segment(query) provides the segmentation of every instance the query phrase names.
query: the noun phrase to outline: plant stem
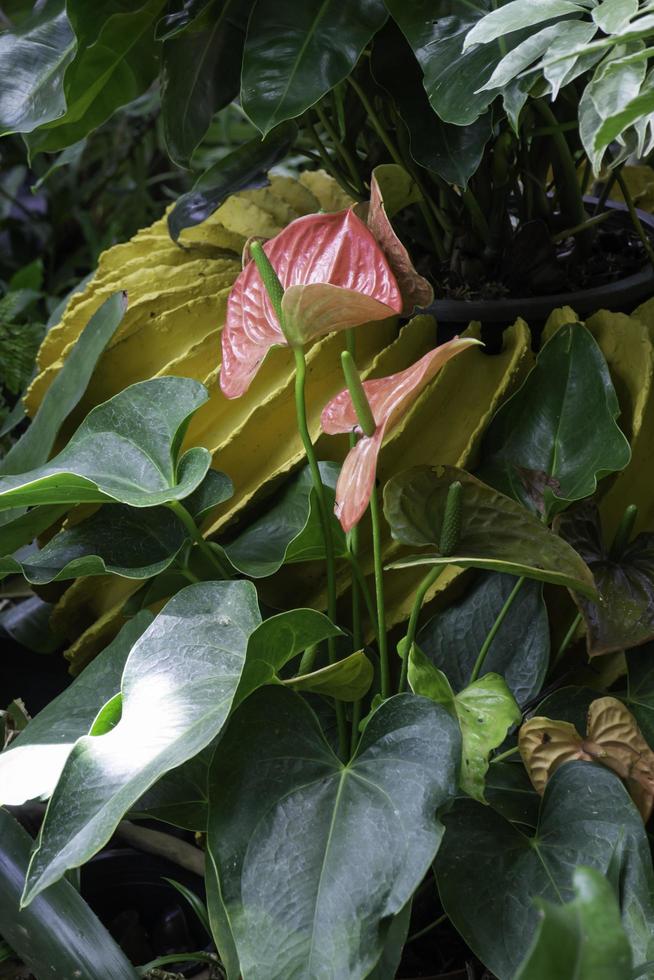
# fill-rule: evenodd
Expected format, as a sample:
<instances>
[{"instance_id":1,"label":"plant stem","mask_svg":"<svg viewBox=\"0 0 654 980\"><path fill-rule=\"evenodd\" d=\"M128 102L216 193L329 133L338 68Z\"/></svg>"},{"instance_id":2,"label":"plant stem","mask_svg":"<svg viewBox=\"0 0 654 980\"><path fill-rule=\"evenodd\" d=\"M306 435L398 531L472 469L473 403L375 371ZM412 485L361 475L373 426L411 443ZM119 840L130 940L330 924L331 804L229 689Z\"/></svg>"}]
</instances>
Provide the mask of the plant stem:
<instances>
[{"instance_id":1,"label":"plant stem","mask_svg":"<svg viewBox=\"0 0 654 980\"><path fill-rule=\"evenodd\" d=\"M560 179L555 180L562 208L565 208L571 226L581 225L586 219L586 215L577 176L577 171L573 156L566 138L555 115L545 101L537 99L533 101L534 107L547 122L553 127L552 136L557 153L560 170Z\"/></svg>"},{"instance_id":2,"label":"plant stem","mask_svg":"<svg viewBox=\"0 0 654 980\"><path fill-rule=\"evenodd\" d=\"M351 197L356 198L361 197L358 193L335 165L328 153L314 125L309 123L306 128L311 135L325 170L334 178L342 189Z\"/></svg>"},{"instance_id":3,"label":"plant stem","mask_svg":"<svg viewBox=\"0 0 654 980\"><path fill-rule=\"evenodd\" d=\"M338 134L332 125L326 113L318 103L314 108L323 127L332 141L335 150L342 159L346 166L352 179L353 186L357 188L359 194L363 196L364 190L362 180L353 158L351 154L340 138Z\"/></svg>"},{"instance_id":4,"label":"plant stem","mask_svg":"<svg viewBox=\"0 0 654 980\"><path fill-rule=\"evenodd\" d=\"M378 632L378 643L380 662L381 692L382 698L387 699L390 695L390 670L388 652L383 581L383 561L381 537L381 523L376 489L374 486L370 501L370 509L372 524L374 566Z\"/></svg>"},{"instance_id":5,"label":"plant stem","mask_svg":"<svg viewBox=\"0 0 654 980\"><path fill-rule=\"evenodd\" d=\"M444 913L427 926L408 937L407 944L412 942L422 937L430 932L448 919L448 915Z\"/></svg>"},{"instance_id":6,"label":"plant stem","mask_svg":"<svg viewBox=\"0 0 654 980\"><path fill-rule=\"evenodd\" d=\"M571 624L557 652L553 661L552 666L555 667L565 653L572 642L577 629L583 618L581 613L578 613Z\"/></svg>"},{"instance_id":7,"label":"plant stem","mask_svg":"<svg viewBox=\"0 0 654 980\"><path fill-rule=\"evenodd\" d=\"M489 762L492 764L500 762L516 754L519 750L519 746L514 746L513 748L509 749L502 753L492 758Z\"/></svg>"},{"instance_id":8,"label":"plant stem","mask_svg":"<svg viewBox=\"0 0 654 980\"><path fill-rule=\"evenodd\" d=\"M398 693L402 693L405 689L407 680L409 655L415 640L419 616L426 594L447 565L435 565L421 582L416 592L405 639L405 654L403 658Z\"/></svg>"},{"instance_id":9,"label":"plant stem","mask_svg":"<svg viewBox=\"0 0 654 980\"><path fill-rule=\"evenodd\" d=\"M644 229L639 217L630 192L621 172L616 171L616 180L621 190L633 224L636 231L642 243L651 264L654 268L654 249L647 234Z\"/></svg>"},{"instance_id":10,"label":"plant stem","mask_svg":"<svg viewBox=\"0 0 654 980\"><path fill-rule=\"evenodd\" d=\"M175 514L185 527L191 538L206 558L219 572L222 579L231 578L231 574L228 569L224 566L219 557L204 538L194 519L185 507L178 501L170 501L167 505Z\"/></svg>"},{"instance_id":11,"label":"plant stem","mask_svg":"<svg viewBox=\"0 0 654 980\"><path fill-rule=\"evenodd\" d=\"M523 576L518 579L511 592L507 598L494 623L487 635L481 648L471 674L470 683L476 681L481 670L487 654L494 639L520 590L525 582L525 577Z\"/></svg>"},{"instance_id":12,"label":"plant stem","mask_svg":"<svg viewBox=\"0 0 654 980\"><path fill-rule=\"evenodd\" d=\"M377 618L374 605L371 594L358 561L354 555L350 552L349 557L351 568L362 596L363 596L372 627L375 633L375 637L378 641L377 633L378 627Z\"/></svg>"},{"instance_id":13,"label":"plant stem","mask_svg":"<svg viewBox=\"0 0 654 980\"><path fill-rule=\"evenodd\" d=\"M361 592L358 582L353 574L351 583L352 634L354 653L363 647L363 638L361 616ZM358 729L362 710L362 698L353 703L352 712L352 717L350 751L354 754L359 738L359 733ZM359 552L359 528L356 524L347 535L347 544L348 554L357 562ZM356 332L351 328L346 331L346 347L351 358L355 362L356 350ZM351 450L356 445L357 437L356 432L349 432L349 445Z\"/></svg>"},{"instance_id":14,"label":"plant stem","mask_svg":"<svg viewBox=\"0 0 654 980\"><path fill-rule=\"evenodd\" d=\"M303 350L294 347L296 372L295 381L295 402L298 428L308 461L313 483L317 498L325 548L326 560L328 604L328 617L335 625L337 596L336 592L335 559L328 505L313 445L308 428L305 396L306 362ZM344 708L342 702L335 700L335 707L337 720L340 751L344 759L347 751L347 741ZM329 664L335 663L336 659L335 637L330 637L327 642Z\"/></svg>"}]
</instances>

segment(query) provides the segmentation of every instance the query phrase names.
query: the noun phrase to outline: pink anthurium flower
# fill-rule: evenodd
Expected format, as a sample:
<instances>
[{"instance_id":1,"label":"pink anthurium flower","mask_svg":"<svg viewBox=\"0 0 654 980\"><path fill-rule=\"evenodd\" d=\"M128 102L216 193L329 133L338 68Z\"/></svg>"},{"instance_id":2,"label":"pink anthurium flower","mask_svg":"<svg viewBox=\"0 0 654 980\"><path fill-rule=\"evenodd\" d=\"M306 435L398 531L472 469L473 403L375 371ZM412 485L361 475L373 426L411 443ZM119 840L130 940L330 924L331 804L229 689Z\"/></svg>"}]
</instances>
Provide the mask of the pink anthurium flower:
<instances>
[{"instance_id":1,"label":"pink anthurium flower","mask_svg":"<svg viewBox=\"0 0 654 980\"><path fill-rule=\"evenodd\" d=\"M481 344L477 339L456 337L425 355L408 369L384 378L364 382L363 386L377 428L371 436L363 436L349 452L342 467L337 484L335 513L347 533L360 521L368 505L375 483L377 459L385 437L402 419L424 389L446 362L469 347ZM322 430L328 434L337 434L360 430L350 392L346 389L329 402L323 410L321 417Z\"/></svg>"},{"instance_id":2,"label":"pink anthurium flower","mask_svg":"<svg viewBox=\"0 0 654 980\"><path fill-rule=\"evenodd\" d=\"M237 279L230 294L222 337L221 389L228 398L238 397L246 391L270 348L279 345L301 346L314 338L400 313L403 307L401 292L389 261L371 231L352 209L339 212L308 215L297 219L263 247L285 291L282 304L285 329L283 333L255 263L250 260Z\"/></svg>"}]
</instances>

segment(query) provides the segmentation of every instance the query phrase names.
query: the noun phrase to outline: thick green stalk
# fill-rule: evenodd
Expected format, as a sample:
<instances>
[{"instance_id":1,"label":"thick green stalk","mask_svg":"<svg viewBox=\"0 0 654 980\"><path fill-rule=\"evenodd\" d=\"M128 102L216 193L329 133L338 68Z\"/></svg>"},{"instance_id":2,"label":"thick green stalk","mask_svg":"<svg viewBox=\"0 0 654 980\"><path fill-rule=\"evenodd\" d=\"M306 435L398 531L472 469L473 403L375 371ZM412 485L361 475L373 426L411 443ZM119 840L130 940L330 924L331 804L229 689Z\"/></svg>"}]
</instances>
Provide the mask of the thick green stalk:
<instances>
[{"instance_id":1,"label":"thick green stalk","mask_svg":"<svg viewBox=\"0 0 654 980\"><path fill-rule=\"evenodd\" d=\"M303 350L294 347L296 372L295 383L295 402L298 428L306 454L318 503L318 507L324 540L326 559L328 606L328 616L332 622L336 624L336 607L337 601L335 567L335 558L328 504L307 422L306 402L305 397L306 363ZM344 709L342 702L336 700L335 704L341 753L344 759L347 751L347 739ZM328 660L333 664L336 660L335 638L328 639Z\"/></svg>"},{"instance_id":2,"label":"thick green stalk","mask_svg":"<svg viewBox=\"0 0 654 980\"><path fill-rule=\"evenodd\" d=\"M471 683L476 681L483 666L486 657L494 639L520 590L525 582L525 577L521 576L517 581L513 589L507 598L494 623L487 635L481 648L473 669L470 680Z\"/></svg>"},{"instance_id":3,"label":"thick green stalk","mask_svg":"<svg viewBox=\"0 0 654 980\"><path fill-rule=\"evenodd\" d=\"M352 637L353 653L363 648L363 636L361 616L361 600L362 596L358 582L353 574L351 582ZM351 739L350 747L351 755L355 752L359 738L359 733L358 729L362 711L362 699L358 699L352 706ZM355 562L358 560L359 548L359 528L356 524L347 535L347 543L348 553ZM346 331L346 347L351 359L355 364L356 344L356 332L351 328ZM356 432L350 432L349 437L349 445L351 450L356 445L357 437Z\"/></svg>"},{"instance_id":4,"label":"thick green stalk","mask_svg":"<svg viewBox=\"0 0 654 980\"><path fill-rule=\"evenodd\" d=\"M224 566L219 557L204 538L196 523L191 515L179 501L170 501L167 505L175 514L185 527L193 541L208 560L220 574L221 579L229 579L231 575L230 571Z\"/></svg>"},{"instance_id":5,"label":"thick green stalk","mask_svg":"<svg viewBox=\"0 0 654 980\"><path fill-rule=\"evenodd\" d=\"M621 172L616 171L616 180L621 190L633 224L636 231L642 243L649 260L654 268L654 249L650 240L641 222L636 209L630 192Z\"/></svg>"},{"instance_id":6,"label":"thick green stalk","mask_svg":"<svg viewBox=\"0 0 654 980\"><path fill-rule=\"evenodd\" d=\"M583 199L577 176L577 170L573 156L566 138L556 117L547 103L543 100L534 100L533 104L536 109L552 128L552 136L558 159L558 166L554 167L557 175L556 186L560 201L570 226L577 226L583 224L587 217L584 206ZM586 248L589 244L588 236L580 241Z\"/></svg>"},{"instance_id":7,"label":"thick green stalk","mask_svg":"<svg viewBox=\"0 0 654 980\"><path fill-rule=\"evenodd\" d=\"M383 698L388 698L390 694L390 669L386 628L385 603L383 581L383 561L381 535L381 523L376 488L374 488L370 500L370 510L372 522L373 549L378 632L378 643L380 662L381 694Z\"/></svg>"},{"instance_id":8,"label":"thick green stalk","mask_svg":"<svg viewBox=\"0 0 654 980\"><path fill-rule=\"evenodd\" d=\"M438 578L446 566L442 565L435 565L421 582L416 592L404 643L405 647L398 693L402 693L406 687L408 671L408 662L411 649L415 641L419 616L422 608L423 603L428 591Z\"/></svg>"}]
</instances>

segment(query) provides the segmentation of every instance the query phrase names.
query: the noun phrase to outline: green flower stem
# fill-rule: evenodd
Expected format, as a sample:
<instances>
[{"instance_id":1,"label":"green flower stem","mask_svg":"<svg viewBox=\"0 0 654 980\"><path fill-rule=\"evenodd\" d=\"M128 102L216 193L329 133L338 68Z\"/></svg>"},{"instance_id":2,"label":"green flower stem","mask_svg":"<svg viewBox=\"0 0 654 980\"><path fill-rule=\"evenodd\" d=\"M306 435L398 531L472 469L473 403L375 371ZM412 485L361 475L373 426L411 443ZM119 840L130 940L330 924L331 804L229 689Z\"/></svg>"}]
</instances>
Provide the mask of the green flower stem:
<instances>
[{"instance_id":1,"label":"green flower stem","mask_svg":"<svg viewBox=\"0 0 654 980\"><path fill-rule=\"evenodd\" d=\"M349 553L350 566L361 594L364 599L370 622L375 634L375 638L378 640L377 630L378 628L377 618L374 605L371 594L359 563L355 555Z\"/></svg>"},{"instance_id":2,"label":"green flower stem","mask_svg":"<svg viewBox=\"0 0 654 980\"><path fill-rule=\"evenodd\" d=\"M390 672L386 626L385 605L383 581L383 561L381 537L381 523L376 488L374 488L369 503L372 523L373 548L377 613L378 645L380 661L381 693L383 699L390 697Z\"/></svg>"},{"instance_id":3,"label":"green flower stem","mask_svg":"<svg viewBox=\"0 0 654 980\"><path fill-rule=\"evenodd\" d=\"M416 592L404 643L405 648L399 685L397 693L402 693L406 687L408 672L408 663L410 651L415 641L419 617L426 594L447 566L443 565L437 565L432 568L419 585Z\"/></svg>"},{"instance_id":4,"label":"green flower stem","mask_svg":"<svg viewBox=\"0 0 654 980\"><path fill-rule=\"evenodd\" d=\"M358 196L364 196L364 189L360 174L356 165L354 159L334 128L325 111L318 103L314 108L321 124L331 140L335 150L343 161L349 172L353 185L358 191Z\"/></svg>"},{"instance_id":5,"label":"green flower stem","mask_svg":"<svg viewBox=\"0 0 654 980\"><path fill-rule=\"evenodd\" d=\"M485 659L494 639L511 607L514 601L525 582L525 577L521 576L517 581L499 613L493 625L487 635L481 648L473 669L470 679L470 683L476 681L483 666Z\"/></svg>"},{"instance_id":6,"label":"green flower stem","mask_svg":"<svg viewBox=\"0 0 654 980\"><path fill-rule=\"evenodd\" d=\"M651 264L654 268L654 249L650 240L641 222L634 204L632 196L621 172L616 170L616 180L621 190L633 224L636 231L642 243Z\"/></svg>"},{"instance_id":7,"label":"green flower stem","mask_svg":"<svg viewBox=\"0 0 654 980\"><path fill-rule=\"evenodd\" d=\"M221 579L227 579L231 578L231 573L221 561L218 555L204 538L194 519L185 507L178 501L170 501L167 505L175 514L182 523L188 532L190 537L207 559L220 574Z\"/></svg>"},{"instance_id":8,"label":"green flower stem","mask_svg":"<svg viewBox=\"0 0 654 980\"><path fill-rule=\"evenodd\" d=\"M322 527L326 557L328 608L329 619L335 624L337 598L335 568L335 559L328 504L307 422L306 402L305 398L306 362L303 350L293 347L296 367L295 384L295 402L298 428L306 454L318 503L319 514ZM344 708L342 702L336 700L335 705L339 739L339 746L343 759L346 755L348 743L346 731ZM327 642L329 664L336 662L336 649L335 640L332 636Z\"/></svg>"},{"instance_id":9,"label":"green flower stem","mask_svg":"<svg viewBox=\"0 0 654 980\"><path fill-rule=\"evenodd\" d=\"M582 614L578 613L572 622L553 660L552 667L555 667L559 662L571 644L578 628L582 621Z\"/></svg>"},{"instance_id":10,"label":"green flower stem","mask_svg":"<svg viewBox=\"0 0 654 980\"><path fill-rule=\"evenodd\" d=\"M351 581L352 637L353 653L363 648L363 636L361 616L361 590L354 574ZM358 699L352 706L351 739L350 747L351 755L355 752L359 738L359 733L358 729L362 711L362 699ZM359 528L356 524L347 535L347 547L349 556L356 562L359 554ZM356 344L356 332L351 328L346 331L346 350L355 364ZM356 432L350 432L349 437L349 445L351 450L356 445L357 437Z\"/></svg>"},{"instance_id":11,"label":"green flower stem","mask_svg":"<svg viewBox=\"0 0 654 980\"><path fill-rule=\"evenodd\" d=\"M376 424L367 397L352 355L348 349L341 353L341 363L347 387L349 391L358 421L365 436L370 437L375 434Z\"/></svg>"},{"instance_id":12,"label":"green flower stem","mask_svg":"<svg viewBox=\"0 0 654 980\"><path fill-rule=\"evenodd\" d=\"M347 194L355 199L359 196L356 190L335 165L333 160L330 157L314 125L309 122L307 129L320 156L321 161L325 169L337 182L341 188Z\"/></svg>"}]
</instances>

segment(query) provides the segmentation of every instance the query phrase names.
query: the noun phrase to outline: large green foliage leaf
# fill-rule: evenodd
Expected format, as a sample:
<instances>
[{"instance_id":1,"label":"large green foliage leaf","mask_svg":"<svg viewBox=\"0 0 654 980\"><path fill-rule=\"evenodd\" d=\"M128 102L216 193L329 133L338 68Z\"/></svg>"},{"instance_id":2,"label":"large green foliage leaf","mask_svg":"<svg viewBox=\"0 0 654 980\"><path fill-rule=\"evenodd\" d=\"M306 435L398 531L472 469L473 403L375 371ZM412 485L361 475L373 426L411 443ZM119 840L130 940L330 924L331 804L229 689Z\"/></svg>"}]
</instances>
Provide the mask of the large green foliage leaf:
<instances>
[{"instance_id":1,"label":"large green foliage leaf","mask_svg":"<svg viewBox=\"0 0 654 980\"><path fill-rule=\"evenodd\" d=\"M208 218L230 194L243 190L265 186L268 182L268 171L286 155L297 135L297 127L293 122L278 127L263 140L255 139L244 144L221 159L198 178L192 190L181 196L168 216L168 227L171 238L176 242L184 228L195 226Z\"/></svg>"},{"instance_id":2,"label":"large green foliage leaf","mask_svg":"<svg viewBox=\"0 0 654 980\"><path fill-rule=\"evenodd\" d=\"M608 770L588 763L572 762L561 766L549 780L541 806L538 826L533 834L517 828L493 809L471 801L458 801L444 819L447 832L436 862L437 882L445 911L471 948L500 980L511 980L529 947L539 919L532 900L537 897L559 904L573 899L573 869L582 863L606 874L617 846L620 850L620 879L622 920L638 963L650 957L654 922L654 879L647 837L641 819L620 780Z\"/></svg>"},{"instance_id":3,"label":"large green foliage leaf","mask_svg":"<svg viewBox=\"0 0 654 980\"><path fill-rule=\"evenodd\" d=\"M574 899L562 906L536 899L542 918L532 948L516 974L515 980L550 980L555 977L559 980L633 980L631 948L620 918L620 909L611 883L594 868L579 867L574 871L573 879Z\"/></svg>"},{"instance_id":4,"label":"large green foliage leaf","mask_svg":"<svg viewBox=\"0 0 654 980\"><path fill-rule=\"evenodd\" d=\"M604 543L599 511L595 503L588 501L557 518L556 526L561 536L577 550L591 568L600 597L600 602L593 602L573 593L573 597L583 615L587 632L587 645L589 657L635 647L654 639L654 533L641 533L617 555Z\"/></svg>"},{"instance_id":5,"label":"large green foliage leaf","mask_svg":"<svg viewBox=\"0 0 654 980\"><path fill-rule=\"evenodd\" d=\"M462 737L461 789L475 799L485 803L484 788L490 753L504 742L510 728L518 724L521 719L521 713L503 678L493 673L488 673L455 694L445 674L434 665L415 644L409 654L408 677L411 688L415 693L424 696L445 707L459 721Z\"/></svg>"},{"instance_id":6,"label":"large green foliage leaf","mask_svg":"<svg viewBox=\"0 0 654 980\"><path fill-rule=\"evenodd\" d=\"M413 695L400 695L386 701L370 719L354 758L345 765L334 755L313 712L296 694L271 687L256 694L236 712L214 758L211 775L208 848L218 873L219 895L214 897L212 920L220 919L237 951L243 975L253 980L287 980L291 976L341 976L361 980L369 974L382 954L391 919L402 911L439 847L443 830L436 813L454 797L460 742L457 724L441 706Z\"/></svg>"},{"instance_id":7,"label":"large green foliage leaf","mask_svg":"<svg viewBox=\"0 0 654 980\"><path fill-rule=\"evenodd\" d=\"M283 564L324 558L324 543L317 502L309 467L305 467L289 484L271 508L253 522L230 543L224 546L224 550L233 566L242 573L255 578L273 575ZM319 466L322 480L332 505L340 467L333 463L321 462ZM332 518L332 538L336 555L341 557L347 554L345 536L338 521Z\"/></svg>"},{"instance_id":8,"label":"large green foliage leaf","mask_svg":"<svg viewBox=\"0 0 654 980\"><path fill-rule=\"evenodd\" d=\"M532 28L546 21L572 14L581 15L586 12L587 4L582 0L512 0L510 2L492 10L472 27L465 40L464 50L479 44L486 44L522 28Z\"/></svg>"},{"instance_id":9,"label":"large green foliage leaf","mask_svg":"<svg viewBox=\"0 0 654 980\"><path fill-rule=\"evenodd\" d=\"M444 672L455 691L463 689L468 683L481 648L516 583L514 576L489 573L480 577L463 597L454 601L430 619L418 633L417 644L426 656ZM549 624L540 582L525 581L512 603L490 646L483 665L482 674L493 672L502 675L518 703L522 704L534 697L541 689L549 663L550 647Z\"/></svg>"},{"instance_id":10,"label":"large green foliage leaf","mask_svg":"<svg viewBox=\"0 0 654 980\"><path fill-rule=\"evenodd\" d=\"M30 547L21 550L12 557L0 558L0 578L13 573L22 574L30 584L42 585L51 582L109 573L130 579L149 578L160 573L170 566L189 539L185 528L171 510L163 507L136 509L119 505L107 505L87 520L59 532L40 550Z\"/></svg>"},{"instance_id":11,"label":"large green foliage leaf","mask_svg":"<svg viewBox=\"0 0 654 980\"><path fill-rule=\"evenodd\" d=\"M11 132L29 133L35 128L62 115L66 107L63 84L65 70L75 55L76 39L65 9L65 0L50 0L38 8L28 20L18 28L0 33L0 135Z\"/></svg>"},{"instance_id":12,"label":"large green foliage leaf","mask_svg":"<svg viewBox=\"0 0 654 980\"><path fill-rule=\"evenodd\" d=\"M452 565L490 569L570 587L592 597L596 596L591 572L576 552L523 507L461 470L450 466L419 466L393 477L384 487L384 512L394 538L405 545L438 548L449 490L453 482L461 483L460 510L460 534L452 555L430 552L399 559L391 567L397 568L419 565Z\"/></svg>"},{"instance_id":13,"label":"large green foliage leaf","mask_svg":"<svg viewBox=\"0 0 654 980\"><path fill-rule=\"evenodd\" d=\"M214 114L228 104L238 94L246 26L253 0L214 0L182 31L163 43L161 76L162 96L162 112L166 142L169 154L176 163L186 167L194 150L205 135Z\"/></svg>"},{"instance_id":14,"label":"large green foliage leaf","mask_svg":"<svg viewBox=\"0 0 654 980\"><path fill-rule=\"evenodd\" d=\"M82 673L74 682L39 713L0 756L0 804L18 806L32 799L50 797L68 756L78 738L87 734L99 710L120 688L121 675L131 648L149 625L153 617L148 611L142 611L124 626L113 641Z\"/></svg>"},{"instance_id":15,"label":"large green foliage leaf","mask_svg":"<svg viewBox=\"0 0 654 980\"><path fill-rule=\"evenodd\" d=\"M280 123L299 116L349 75L372 36L381 28L387 16L383 0L305 0L301 4L288 0L257 0L251 17L244 51L241 96L243 107L252 121L264 135Z\"/></svg>"},{"instance_id":16,"label":"large green foliage leaf","mask_svg":"<svg viewBox=\"0 0 654 980\"><path fill-rule=\"evenodd\" d=\"M137 980L138 974L130 964L124 954L69 881L60 881L41 895L29 909L19 909L19 902L32 843L30 836L6 810L0 808L0 933L36 977L68 980L76 976L89 980Z\"/></svg>"},{"instance_id":17,"label":"large green foliage leaf","mask_svg":"<svg viewBox=\"0 0 654 980\"><path fill-rule=\"evenodd\" d=\"M32 155L39 152L56 152L80 140L110 117L115 110L140 96L155 79L158 68L159 45L154 38L155 19L165 5L165 0L146 0L126 5L118 0L110 0L102 5L102 10L84 0L67 0L66 11L77 38L77 53L67 68L64 81L66 112L26 138Z\"/></svg>"},{"instance_id":18,"label":"large green foliage leaf","mask_svg":"<svg viewBox=\"0 0 654 980\"><path fill-rule=\"evenodd\" d=\"M0 509L37 504L47 504L114 501L137 507L148 507L185 497L198 487L208 471L211 458L207 450L194 447L178 459L181 441L190 416L207 400L207 392L203 385L189 378L163 377L134 384L91 411L62 451L46 464L21 474L0 477Z\"/></svg>"},{"instance_id":19,"label":"large green foliage leaf","mask_svg":"<svg viewBox=\"0 0 654 980\"><path fill-rule=\"evenodd\" d=\"M654 746L654 644L650 643L636 649L626 652L627 674L627 691L621 691L618 695L635 717L643 735L650 746Z\"/></svg>"},{"instance_id":20,"label":"large green foliage leaf","mask_svg":"<svg viewBox=\"0 0 654 980\"><path fill-rule=\"evenodd\" d=\"M483 439L480 478L534 510L551 514L593 493L600 478L624 468L630 460L630 446L617 423L619 404L603 354L589 331L579 324L568 324L557 331L539 353L536 364L521 387L496 413Z\"/></svg>"}]
</instances>

